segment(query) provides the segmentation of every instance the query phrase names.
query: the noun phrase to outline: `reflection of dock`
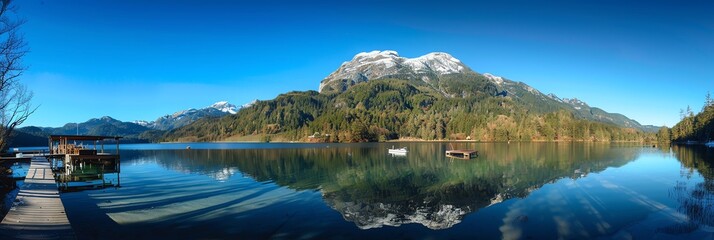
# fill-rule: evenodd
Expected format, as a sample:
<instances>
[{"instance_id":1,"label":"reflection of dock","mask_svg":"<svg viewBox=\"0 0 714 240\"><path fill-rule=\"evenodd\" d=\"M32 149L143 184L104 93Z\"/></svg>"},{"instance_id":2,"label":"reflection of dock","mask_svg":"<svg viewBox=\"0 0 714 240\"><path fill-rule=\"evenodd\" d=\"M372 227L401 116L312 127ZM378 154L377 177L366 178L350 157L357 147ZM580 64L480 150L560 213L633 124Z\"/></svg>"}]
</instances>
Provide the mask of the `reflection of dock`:
<instances>
[{"instance_id":1,"label":"reflection of dock","mask_svg":"<svg viewBox=\"0 0 714 240\"><path fill-rule=\"evenodd\" d=\"M49 145L50 153L48 157L52 163L52 169L58 173L57 179L62 190L66 191L72 188L93 188L111 186L119 186L120 161L119 150L119 139L122 137L108 136L92 136L70 135L51 135L49 141ZM115 141L116 145L116 153L112 154L105 152L104 140L111 139ZM113 173L117 173L117 182L105 182L104 175Z\"/></svg>"},{"instance_id":2,"label":"reflection of dock","mask_svg":"<svg viewBox=\"0 0 714 240\"><path fill-rule=\"evenodd\" d=\"M5 239L75 239L75 236L67 217L64 207L61 201L55 180L48 161L44 156L40 157L33 157L31 161L31 165L24 183L21 188L15 200L11 209L0 224L0 238Z\"/></svg>"},{"instance_id":3,"label":"reflection of dock","mask_svg":"<svg viewBox=\"0 0 714 240\"><path fill-rule=\"evenodd\" d=\"M478 151L472 150L447 150L446 152L446 156L449 157L464 159L468 159L477 157L478 155Z\"/></svg>"}]
</instances>

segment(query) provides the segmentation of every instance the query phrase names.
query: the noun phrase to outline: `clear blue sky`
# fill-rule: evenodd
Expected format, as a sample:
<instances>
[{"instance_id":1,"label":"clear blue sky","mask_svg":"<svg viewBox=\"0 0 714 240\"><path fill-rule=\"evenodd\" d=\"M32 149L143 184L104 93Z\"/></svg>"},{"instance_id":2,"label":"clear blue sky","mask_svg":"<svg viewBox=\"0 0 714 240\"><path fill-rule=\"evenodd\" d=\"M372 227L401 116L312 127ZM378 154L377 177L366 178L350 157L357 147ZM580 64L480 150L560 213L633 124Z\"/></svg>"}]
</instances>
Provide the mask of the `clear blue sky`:
<instances>
[{"instance_id":1,"label":"clear blue sky","mask_svg":"<svg viewBox=\"0 0 714 240\"><path fill-rule=\"evenodd\" d=\"M714 91L714 4L710 1L529 1L486 3L471 1L200 1L175 0L169 1L84 1L20 0L15 2L19 14L28 21L22 29L32 51L23 60L29 67L22 79L35 94L34 103L41 106L23 126L56 126L108 115L123 121L148 120L183 109L203 107L224 99L239 105L255 99L266 100L292 90L317 90L321 80L359 52L377 50L395 50L405 57L417 57L433 51L448 52L478 72L487 72L529 84L543 92L569 98L575 97L607 111L621 113L644 124L673 126L679 119L679 110L690 105L696 112L700 109L707 91Z\"/></svg>"}]
</instances>

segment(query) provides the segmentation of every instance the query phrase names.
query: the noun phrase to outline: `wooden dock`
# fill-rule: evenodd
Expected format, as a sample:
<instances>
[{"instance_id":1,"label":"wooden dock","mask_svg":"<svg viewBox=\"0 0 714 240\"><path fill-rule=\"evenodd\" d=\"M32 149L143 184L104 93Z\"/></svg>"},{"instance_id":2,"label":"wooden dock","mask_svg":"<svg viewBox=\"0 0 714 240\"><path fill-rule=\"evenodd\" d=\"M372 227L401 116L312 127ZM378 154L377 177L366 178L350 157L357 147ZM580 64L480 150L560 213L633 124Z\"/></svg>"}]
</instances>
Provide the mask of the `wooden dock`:
<instances>
[{"instance_id":1,"label":"wooden dock","mask_svg":"<svg viewBox=\"0 0 714 240\"><path fill-rule=\"evenodd\" d=\"M478 156L478 151L472 150L447 150L446 152L446 156L449 157L464 159L468 159L473 158Z\"/></svg>"},{"instance_id":2,"label":"wooden dock","mask_svg":"<svg viewBox=\"0 0 714 240\"><path fill-rule=\"evenodd\" d=\"M31 165L24 183L21 187L20 192L13 203L13 207L4 218L0 224L0 239L77 239L67 217L64 207L59 194L58 188L49 163L45 156L31 158Z\"/></svg>"}]
</instances>

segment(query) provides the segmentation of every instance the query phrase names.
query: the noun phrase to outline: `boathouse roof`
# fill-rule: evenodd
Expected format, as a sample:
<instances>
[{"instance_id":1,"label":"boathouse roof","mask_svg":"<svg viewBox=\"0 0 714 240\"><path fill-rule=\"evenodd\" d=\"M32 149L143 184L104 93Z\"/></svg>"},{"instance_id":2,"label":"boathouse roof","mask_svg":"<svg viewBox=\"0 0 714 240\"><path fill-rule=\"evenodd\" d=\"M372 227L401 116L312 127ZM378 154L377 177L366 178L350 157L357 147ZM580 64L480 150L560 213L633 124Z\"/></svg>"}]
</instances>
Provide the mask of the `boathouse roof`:
<instances>
[{"instance_id":1,"label":"boathouse roof","mask_svg":"<svg viewBox=\"0 0 714 240\"><path fill-rule=\"evenodd\" d=\"M72 140L89 141L94 140L98 140L113 139L118 140L124 137L119 136L104 136L78 135L50 135L49 138L53 141L59 140L61 139Z\"/></svg>"}]
</instances>

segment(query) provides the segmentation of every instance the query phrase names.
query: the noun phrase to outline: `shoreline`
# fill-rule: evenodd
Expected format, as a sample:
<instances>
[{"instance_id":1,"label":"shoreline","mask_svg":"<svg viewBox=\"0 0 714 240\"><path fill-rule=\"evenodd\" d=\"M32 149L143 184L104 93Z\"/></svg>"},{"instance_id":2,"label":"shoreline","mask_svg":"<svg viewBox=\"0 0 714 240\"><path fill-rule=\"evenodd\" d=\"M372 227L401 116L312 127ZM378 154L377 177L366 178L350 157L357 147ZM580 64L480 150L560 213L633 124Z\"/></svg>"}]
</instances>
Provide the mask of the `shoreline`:
<instances>
[{"instance_id":1,"label":"shoreline","mask_svg":"<svg viewBox=\"0 0 714 240\"><path fill-rule=\"evenodd\" d=\"M394 139L394 140L371 142L327 142L305 141L234 141L185 141L163 142L157 142L157 144L187 143L300 143L313 144L336 143L346 144L357 143L386 143L405 142L424 143L435 142L433 143L448 142L473 143L571 143L575 142L580 143L648 143L646 144L657 143L656 141L594 141L572 140L543 141L491 141L469 140L433 140L411 139Z\"/></svg>"}]
</instances>

